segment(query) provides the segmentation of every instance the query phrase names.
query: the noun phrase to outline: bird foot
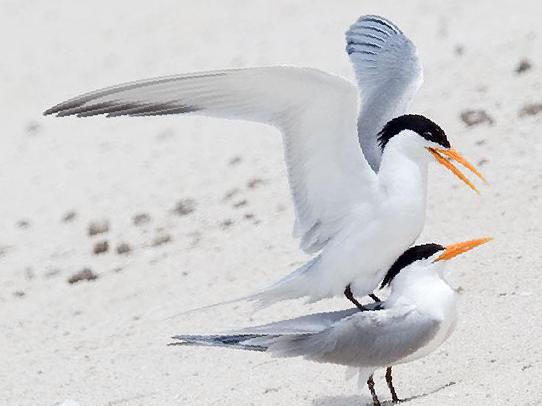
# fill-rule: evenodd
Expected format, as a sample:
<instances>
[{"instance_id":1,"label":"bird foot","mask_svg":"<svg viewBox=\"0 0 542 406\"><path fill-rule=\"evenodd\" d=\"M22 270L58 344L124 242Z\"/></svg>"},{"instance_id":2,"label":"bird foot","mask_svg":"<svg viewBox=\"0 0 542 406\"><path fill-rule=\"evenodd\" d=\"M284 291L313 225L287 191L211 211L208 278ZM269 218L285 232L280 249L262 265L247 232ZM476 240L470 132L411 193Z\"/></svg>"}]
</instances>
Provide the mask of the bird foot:
<instances>
[{"instance_id":1,"label":"bird foot","mask_svg":"<svg viewBox=\"0 0 542 406\"><path fill-rule=\"evenodd\" d=\"M364 306L356 300L351 290L350 285L349 285L345 288L344 293L345 297L349 300L362 312L367 310L365 306Z\"/></svg>"}]
</instances>

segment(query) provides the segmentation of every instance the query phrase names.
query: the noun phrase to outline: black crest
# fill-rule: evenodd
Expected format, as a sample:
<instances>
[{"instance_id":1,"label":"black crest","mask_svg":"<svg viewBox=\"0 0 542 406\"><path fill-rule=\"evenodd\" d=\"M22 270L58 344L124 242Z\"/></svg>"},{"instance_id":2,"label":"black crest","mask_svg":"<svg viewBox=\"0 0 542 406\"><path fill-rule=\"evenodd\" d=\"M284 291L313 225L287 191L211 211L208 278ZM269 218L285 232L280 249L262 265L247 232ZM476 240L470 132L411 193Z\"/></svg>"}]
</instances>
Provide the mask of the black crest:
<instances>
[{"instance_id":1,"label":"black crest","mask_svg":"<svg viewBox=\"0 0 542 406\"><path fill-rule=\"evenodd\" d=\"M378 140L379 144L383 150L391 138L404 130L410 130L415 132L429 141L434 142L446 148L450 148L450 144L444 131L435 123L429 119L421 115L403 115L389 121L383 128L378 135Z\"/></svg>"},{"instance_id":2,"label":"black crest","mask_svg":"<svg viewBox=\"0 0 542 406\"><path fill-rule=\"evenodd\" d=\"M427 243L429 244L418 245L410 248L401 255L389 269L381 285L382 288L390 284L396 275L403 269L414 262L418 260L429 258L437 252L445 249L445 247L435 243Z\"/></svg>"}]
</instances>

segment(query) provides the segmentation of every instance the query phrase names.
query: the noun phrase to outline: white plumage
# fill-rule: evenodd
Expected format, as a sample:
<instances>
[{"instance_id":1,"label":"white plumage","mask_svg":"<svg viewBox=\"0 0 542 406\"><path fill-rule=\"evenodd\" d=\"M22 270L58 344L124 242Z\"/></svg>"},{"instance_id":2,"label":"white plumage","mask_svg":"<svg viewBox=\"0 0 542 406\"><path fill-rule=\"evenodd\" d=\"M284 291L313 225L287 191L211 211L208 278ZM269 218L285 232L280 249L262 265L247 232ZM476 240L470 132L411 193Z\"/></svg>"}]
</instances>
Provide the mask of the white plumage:
<instances>
[{"instance_id":1,"label":"white plumage","mask_svg":"<svg viewBox=\"0 0 542 406\"><path fill-rule=\"evenodd\" d=\"M316 254L309 262L276 284L250 297L265 306L280 300L305 297L312 301L342 294L348 285L356 296L370 294L381 280L385 271L402 252L414 242L422 230L425 218L427 167L431 157L427 150L443 147L415 129L404 128L387 141L384 153L377 139L385 124L405 111L422 81L422 69L414 46L392 22L377 16L366 16L359 19L347 33L347 47L358 81L360 96L355 86L342 78L314 69L280 66L216 71L172 76L128 83L81 95L47 110L45 114L93 116L98 114L140 116L187 113L256 121L273 125L282 133L289 183L296 213L294 232L304 252Z\"/></svg>"},{"instance_id":2,"label":"white plumage","mask_svg":"<svg viewBox=\"0 0 542 406\"><path fill-rule=\"evenodd\" d=\"M302 357L311 361L343 365L358 370L360 382L365 383L378 368L387 368L424 357L436 349L452 334L457 322L457 292L448 282L445 275L446 261L489 241L489 237L450 245L446 247L436 244L426 244L410 248L401 255L387 272L384 283L391 286L390 295L385 302L375 304L372 309L360 311L356 308L333 312L319 313L229 332L210 335L181 335L173 337L176 345L216 346L268 352L277 357ZM375 404L380 404L373 389ZM389 384L391 389L391 369L389 369ZM396 398L395 389L391 394Z\"/></svg>"}]
</instances>

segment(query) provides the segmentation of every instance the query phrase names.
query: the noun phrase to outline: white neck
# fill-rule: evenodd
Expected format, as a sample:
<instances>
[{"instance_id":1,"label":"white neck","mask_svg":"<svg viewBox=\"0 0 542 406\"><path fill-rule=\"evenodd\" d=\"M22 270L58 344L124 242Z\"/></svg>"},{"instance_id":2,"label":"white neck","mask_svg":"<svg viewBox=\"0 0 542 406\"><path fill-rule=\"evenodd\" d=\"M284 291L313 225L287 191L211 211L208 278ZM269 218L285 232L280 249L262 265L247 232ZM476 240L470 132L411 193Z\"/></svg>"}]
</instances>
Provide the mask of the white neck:
<instances>
[{"instance_id":1,"label":"white neck","mask_svg":"<svg viewBox=\"0 0 542 406\"><path fill-rule=\"evenodd\" d=\"M416 265L416 269L405 269L400 272L392 282L392 289L387 302L390 306L407 305L414 305L421 311L430 314L439 319L444 318L448 314L455 309L457 298L457 293L442 276L442 273L436 269L438 265L424 265L423 267Z\"/></svg>"},{"instance_id":2,"label":"white neck","mask_svg":"<svg viewBox=\"0 0 542 406\"><path fill-rule=\"evenodd\" d=\"M378 176L381 189L390 199L396 199L405 205L405 199L417 204L422 204L425 210L425 206L427 189L427 171L431 156L421 143L418 135L409 134L409 131L405 131L395 136L389 141L384 150Z\"/></svg>"}]
</instances>

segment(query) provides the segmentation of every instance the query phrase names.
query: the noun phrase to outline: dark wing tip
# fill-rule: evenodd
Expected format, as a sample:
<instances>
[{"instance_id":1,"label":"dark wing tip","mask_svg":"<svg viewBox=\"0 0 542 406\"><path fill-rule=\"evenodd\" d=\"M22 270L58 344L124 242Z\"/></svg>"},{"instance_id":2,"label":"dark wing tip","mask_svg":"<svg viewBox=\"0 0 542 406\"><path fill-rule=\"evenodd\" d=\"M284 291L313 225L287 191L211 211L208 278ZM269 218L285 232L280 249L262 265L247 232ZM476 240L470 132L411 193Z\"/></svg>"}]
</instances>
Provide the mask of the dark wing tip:
<instances>
[{"instance_id":1,"label":"dark wing tip","mask_svg":"<svg viewBox=\"0 0 542 406\"><path fill-rule=\"evenodd\" d=\"M167 344L168 348L170 346L181 346L186 344L187 343L179 342L171 342Z\"/></svg>"},{"instance_id":2,"label":"dark wing tip","mask_svg":"<svg viewBox=\"0 0 542 406\"><path fill-rule=\"evenodd\" d=\"M80 103L72 102L65 102L56 105L44 111L43 114L45 116L56 114L58 118L59 117L65 116L70 114L66 114L66 112L84 105L84 102L78 102Z\"/></svg>"},{"instance_id":3,"label":"dark wing tip","mask_svg":"<svg viewBox=\"0 0 542 406\"><path fill-rule=\"evenodd\" d=\"M59 112L64 109L63 104L58 104L48 109L43 112L43 115L46 116L59 113Z\"/></svg>"},{"instance_id":4,"label":"dark wing tip","mask_svg":"<svg viewBox=\"0 0 542 406\"><path fill-rule=\"evenodd\" d=\"M361 16L353 26L370 26L372 25L381 26L382 28L390 30L398 34L402 34L402 32L398 26L389 20L383 17L376 15L365 15Z\"/></svg>"},{"instance_id":5,"label":"dark wing tip","mask_svg":"<svg viewBox=\"0 0 542 406\"><path fill-rule=\"evenodd\" d=\"M346 50L349 55L356 54L367 55L371 58L380 53L390 39L403 34L397 26L387 19L373 15L366 15L359 18L355 23L350 26L345 35L347 44Z\"/></svg>"},{"instance_id":6,"label":"dark wing tip","mask_svg":"<svg viewBox=\"0 0 542 406\"><path fill-rule=\"evenodd\" d=\"M173 102L167 103L158 103L154 104L150 103L133 102L121 103L117 101L104 102L87 105L83 102L61 103L47 110L42 114L46 115L56 114L57 117L76 116L80 118L89 117L103 114L107 117L116 117L125 115L134 117L137 116L151 116L173 114L180 114L194 112L202 110L201 107L190 105L184 105Z\"/></svg>"}]
</instances>

